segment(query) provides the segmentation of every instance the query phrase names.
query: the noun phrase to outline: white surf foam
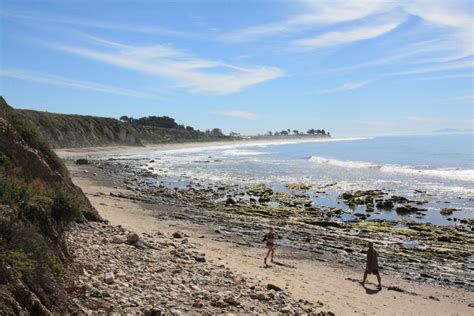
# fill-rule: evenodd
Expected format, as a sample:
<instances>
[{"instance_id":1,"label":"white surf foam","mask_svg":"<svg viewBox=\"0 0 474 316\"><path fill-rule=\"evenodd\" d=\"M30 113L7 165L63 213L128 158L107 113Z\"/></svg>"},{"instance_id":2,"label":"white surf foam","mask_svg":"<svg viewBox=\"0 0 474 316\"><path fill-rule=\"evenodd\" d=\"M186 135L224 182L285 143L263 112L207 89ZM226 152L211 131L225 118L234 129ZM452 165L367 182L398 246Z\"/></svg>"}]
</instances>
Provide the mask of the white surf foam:
<instances>
[{"instance_id":1,"label":"white surf foam","mask_svg":"<svg viewBox=\"0 0 474 316\"><path fill-rule=\"evenodd\" d=\"M453 180L470 181L474 181L474 169L457 169L453 168L433 169L418 169L413 167L400 165L382 165L368 162L345 160L340 160L316 156L312 156L309 161L321 164L325 164L339 167L357 169L379 169L381 172L403 174L417 176L435 177Z\"/></svg>"},{"instance_id":2,"label":"white surf foam","mask_svg":"<svg viewBox=\"0 0 474 316\"><path fill-rule=\"evenodd\" d=\"M249 156L262 155L266 153L262 152L261 152L249 150L230 149L222 152L222 154L226 155L227 156Z\"/></svg>"}]
</instances>

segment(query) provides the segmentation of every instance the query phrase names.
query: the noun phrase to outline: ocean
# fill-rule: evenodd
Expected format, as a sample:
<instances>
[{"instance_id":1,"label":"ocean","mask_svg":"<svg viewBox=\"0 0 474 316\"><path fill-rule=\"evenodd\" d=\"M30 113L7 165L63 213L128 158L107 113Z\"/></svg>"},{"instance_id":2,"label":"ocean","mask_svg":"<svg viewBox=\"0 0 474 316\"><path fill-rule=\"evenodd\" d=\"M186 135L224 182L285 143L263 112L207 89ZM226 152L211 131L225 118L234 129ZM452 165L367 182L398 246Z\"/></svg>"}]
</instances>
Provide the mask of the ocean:
<instances>
[{"instance_id":1,"label":"ocean","mask_svg":"<svg viewBox=\"0 0 474 316\"><path fill-rule=\"evenodd\" d=\"M385 219L394 220L406 218L410 220L433 223L440 225L457 225L460 219L474 216L474 134L363 137L272 141L256 144L242 144L147 152L124 155L120 158L128 159L138 168L154 168L157 175L155 184L164 186L182 188L191 183L206 183L250 185L263 183L270 186L277 192L286 190L285 184L299 182L324 188L325 193L317 192L312 193L312 200L318 205L348 209L336 196L346 191L358 190L381 189L392 195L400 195L411 199L429 201L421 206L429 211L424 216L414 214L406 215L399 214L394 210L378 210L371 214L370 219ZM342 220L353 220L354 214L366 212L364 206L344 212ZM445 216L440 214L440 210L447 207L458 209L453 215Z\"/></svg>"}]
</instances>

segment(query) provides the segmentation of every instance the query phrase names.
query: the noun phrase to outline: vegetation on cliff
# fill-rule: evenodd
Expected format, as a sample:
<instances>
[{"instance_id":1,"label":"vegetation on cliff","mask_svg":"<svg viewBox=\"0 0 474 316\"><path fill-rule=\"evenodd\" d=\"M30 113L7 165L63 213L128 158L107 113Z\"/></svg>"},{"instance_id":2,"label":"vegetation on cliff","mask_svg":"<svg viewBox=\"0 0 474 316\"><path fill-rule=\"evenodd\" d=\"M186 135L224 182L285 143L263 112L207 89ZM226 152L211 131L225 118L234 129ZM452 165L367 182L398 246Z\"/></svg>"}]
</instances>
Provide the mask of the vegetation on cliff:
<instances>
[{"instance_id":1,"label":"vegetation on cliff","mask_svg":"<svg viewBox=\"0 0 474 316\"><path fill-rule=\"evenodd\" d=\"M78 187L73 184L64 165L32 125L13 109L7 105L4 99L0 97L0 314L18 314L25 313L34 314L63 313L70 306L63 282L63 266L70 260L64 234L68 223L74 220L102 220L98 214Z\"/></svg>"},{"instance_id":2,"label":"vegetation on cliff","mask_svg":"<svg viewBox=\"0 0 474 316\"><path fill-rule=\"evenodd\" d=\"M192 127L178 124L174 119L166 116L150 116L137 119L126 116L122 116L119 120L112 118L76 115L61 114L29 110L17 110L21 115L34 124L45 139L55 148L61 148L84 147L117 145L140 146L146 144L152 144L176 142L205 141L211 141L226 138L222 133L210 132L204 132L197 130Z\"/></svg>"}]
</instances>

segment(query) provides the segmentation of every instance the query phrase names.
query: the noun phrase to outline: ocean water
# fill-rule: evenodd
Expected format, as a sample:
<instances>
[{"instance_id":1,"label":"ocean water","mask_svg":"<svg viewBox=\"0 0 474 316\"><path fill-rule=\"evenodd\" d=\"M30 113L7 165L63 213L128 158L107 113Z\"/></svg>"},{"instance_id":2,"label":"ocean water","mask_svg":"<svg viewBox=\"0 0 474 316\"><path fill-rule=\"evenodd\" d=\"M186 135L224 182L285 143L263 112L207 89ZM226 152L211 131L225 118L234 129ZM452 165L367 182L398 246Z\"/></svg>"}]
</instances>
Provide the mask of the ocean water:
<instances>
[{"instance_id":1,"label":"ocean water","mask_svg":"<svg viewBox=\"0 0 474 316\"><path fill-rule=\"evenodd\" d=\"M420 207L429 209L426 216L407 215L411 220L436 223L442 225L455 225L460 223L452 218L474 217L474 134L455 134L451 135L431 135L384 137L337 138L300 141L269 142L251 145L238 145L218 146L140 153L123 157L130 159L145 158L156 159L153 163L139 159L142 168L155 167L159 184L181 187L191 182L198 183L207 183L211 182L249 185L263 183L274 187L276 191L285 190L285 183L300 182L325 187L326 194L314 194L313 199L317 204L347 208L335 198L338 194L350 190L382 189L393 195L402 195L412 199L430 201ZM393 211L377 211L370 218L398 219L401 215ZM439 212L444 206L460 209L450 216L442 216ZM354 213L365 212L362 207L345 213L344 219L352 219Z\"/></svg>"}]
</instances>

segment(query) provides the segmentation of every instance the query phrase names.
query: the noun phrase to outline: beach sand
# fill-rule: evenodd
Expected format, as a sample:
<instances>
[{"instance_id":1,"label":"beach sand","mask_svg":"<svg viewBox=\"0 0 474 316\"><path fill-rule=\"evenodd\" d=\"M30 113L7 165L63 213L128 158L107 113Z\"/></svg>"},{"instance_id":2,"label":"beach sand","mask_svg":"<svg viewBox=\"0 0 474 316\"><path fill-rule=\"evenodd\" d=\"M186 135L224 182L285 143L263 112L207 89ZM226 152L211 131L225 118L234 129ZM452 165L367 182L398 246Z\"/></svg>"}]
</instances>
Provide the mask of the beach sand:
<instances>
[{"instance_id":1,"label":"beach sand","mask_svg":"<svg viewBox=\"0 0 474 316\"><path fill-rule=\"evenodd\" d=\"M139 233L182 231L190 235L190 241L199 245L200 251L205 252L209 262L219 265L223 265L235 272L259 278L266 282L275 284L286 290L294 298L307 300L316 304L321 301L327 309L339 315L467 315L472 315L474 308L467 305L474 303L474 294L465 290L445 288L428 284L407 281L382 273L383 291L376 291L376 278L370 275L366 291L358 282L362 278L363 266L352 268L334 267L329 263L306 259L303 251L283 249L277 249L276 256L285 266L275 265L267 269L263 265L264 247L250 247L226 240L212 225L197 225L184 221L157 219L153 213L163 208L168 209L173 206L156 204L146 206L139 202L110 196L110 193L127 193L127 189L104 174L95 177L91 172L84 173L90 166L77 166L70 162L68 164L74 183L81 187L99 213L113 225L121 225L130 230ZM204 145L217 146L229 145L228 141L223 143L171 144L141 148L133 147L122 147L86 149L69 149L56 151L63 158L67 158L91 155L101 155L148 150L160 150L199 147ZM389 290L389 287L397 287L405 292Z\"/></svg>"}]
</instances>

